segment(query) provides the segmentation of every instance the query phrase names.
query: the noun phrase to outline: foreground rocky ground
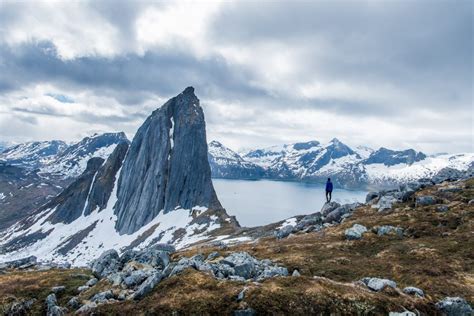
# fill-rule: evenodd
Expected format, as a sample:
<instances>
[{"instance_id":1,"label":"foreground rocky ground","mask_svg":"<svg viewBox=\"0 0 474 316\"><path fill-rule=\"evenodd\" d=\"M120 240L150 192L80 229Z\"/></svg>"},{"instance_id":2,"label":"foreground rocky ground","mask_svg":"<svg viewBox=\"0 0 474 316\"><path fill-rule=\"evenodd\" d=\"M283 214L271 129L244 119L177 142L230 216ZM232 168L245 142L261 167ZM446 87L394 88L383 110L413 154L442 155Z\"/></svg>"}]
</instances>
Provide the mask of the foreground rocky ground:
<instances>
[{"instance_id":1,"label":"foreground rocky ground","mask_svg":"<svg viewBox=\"0 0 474 316\"><path fill-rule=\"evenodd\" d=\"M336 205L326 206L322 216L300 217L294 224L276 228L276 237L258 230L243 230L240 235L251 235L258 231L260 237L256 240L231 246L219 244L200 244L178 253L161 246L141 252L128 251L121 256L113 252L106 252L90 269L70 269L66 267L35 266L27 261L20 265L5 267L0 275L0 305L6 315L43 314L57 315L78 313L103 315L114 314L126 315L173 314L226 314L230 315L277 314L305 315L312 314L341 314L386 315L392 312L408 312L404 315L471 315L474 296L474 179L446 182L436 185L425 184L396 191L372 194L365 205L340 208Z\"/></svg>"}]
</instances>

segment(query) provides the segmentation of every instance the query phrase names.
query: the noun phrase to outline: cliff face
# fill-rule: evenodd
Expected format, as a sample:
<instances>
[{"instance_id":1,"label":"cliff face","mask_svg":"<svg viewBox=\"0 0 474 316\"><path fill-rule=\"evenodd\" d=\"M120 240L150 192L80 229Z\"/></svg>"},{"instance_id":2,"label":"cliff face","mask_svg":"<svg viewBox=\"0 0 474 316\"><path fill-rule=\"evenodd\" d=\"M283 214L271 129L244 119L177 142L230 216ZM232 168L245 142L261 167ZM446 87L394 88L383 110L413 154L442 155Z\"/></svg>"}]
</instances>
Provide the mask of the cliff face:
<instances>
[{"instance_id":1,"label":"cliff face","mask_svg":"<svg viewBox=\"0 0 474 316\"><path fill-rule=\"evenodd\" d=\"M118 185L117 203L115 209L117 217L116 228L121 234L129 234L134 232L157 216L160 212L167 213L178 208L190 209L197 206L215 209L222 209L221 205L217 198L211 179L211 173L207 157L207 149L204 115L201 107L192 87L188 87L182 93L166 102L162 107L154 111L139 129L131 144L129 152L124 162Z\"/></svg>"}]
</instances>

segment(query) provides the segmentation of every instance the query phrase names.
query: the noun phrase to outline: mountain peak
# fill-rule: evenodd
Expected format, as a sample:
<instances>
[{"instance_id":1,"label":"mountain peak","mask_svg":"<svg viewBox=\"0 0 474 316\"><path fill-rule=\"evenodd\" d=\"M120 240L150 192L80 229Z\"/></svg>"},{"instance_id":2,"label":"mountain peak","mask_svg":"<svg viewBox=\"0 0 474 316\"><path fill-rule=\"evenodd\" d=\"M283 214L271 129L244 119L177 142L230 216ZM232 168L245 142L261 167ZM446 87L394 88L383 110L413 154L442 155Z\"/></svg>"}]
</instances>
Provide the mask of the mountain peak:
<instances>
[{"instance_id":1,"label":"mountain peak","mask_svg":"<svg viewBox=\"0 0 474 316\"><path fill-rule=\"evenodd\" d=\"M190 86L189 86L181 93L183 94L194 95L194 91L195 91L194 87Z\"/></svg>"}]
</instances>

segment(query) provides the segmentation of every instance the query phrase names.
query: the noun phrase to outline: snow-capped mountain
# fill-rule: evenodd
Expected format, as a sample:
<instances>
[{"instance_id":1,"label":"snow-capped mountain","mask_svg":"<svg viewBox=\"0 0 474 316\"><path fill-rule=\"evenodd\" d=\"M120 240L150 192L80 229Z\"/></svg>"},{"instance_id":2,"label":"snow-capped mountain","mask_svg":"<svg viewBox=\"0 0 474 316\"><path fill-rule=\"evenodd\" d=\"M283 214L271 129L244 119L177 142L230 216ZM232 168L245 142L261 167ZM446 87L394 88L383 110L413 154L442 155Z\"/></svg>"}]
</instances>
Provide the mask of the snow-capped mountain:
<instances>
[{"instance_id":1,"label":"snow-capped mountain","mask_svg":"<svg viewBox=\"0 0 474 316\"><path fill-rule=\"evenodd\" d=\"M121 142L129 142L126 136L123 132L114 133L94 134L93 136L87 137L78 142L69 145L64 142L59 140L47 141L39 141L23 143L6 148L0 155L0 162L11 165L24 168L28 170L37 170L40 175L48 176L51 175L66 179L67 178L74 178L80 175L85 169L88 160L93 157L98 157L106 159L112 152L117 144Z\"/></svg>"},{"instance_id":2,"label":"snow-capped mountain","mask_svg":"<svg viewBox=\"0 0 474 316\"><path fill-rule=\"evenodd\" d=\"M393 186L397 184L422 178L430 178L444 168L450 168L462 171L466 170L474 165L474 153L457 154L453 155L446 154L429 157L423 153L410 149L400 151L383 148L375 150L362 146L353 149L336 139L325 144L315 141L304 142L251 150L244 153L238 159L212 160L214 177L239 178L239 173L244 175L245 171L231 173L233 163L241 169L246 167L246 163L262 167L261 178L316 182L323 182L330 176L338 186L352 188L368 187L375 184L379 186ZM220 152L233 152L219 143ZM223 167L230 172L219 174L214 170L219 170Z\"/></svg>"},{"instance_id":3,"label":"snow-capped mountain","mask_svg":"<svg viewBox=\"0 0 474 316\"><path fill-rule=\"evenodd\" d=\"M54 158L68 147L65 142L58 140L54 140L50 141L38 141L22 143L6 148L0 155L0 160L11 165L29 168L30 169L34 169L42 166L47 161Z\"/></svg>"},{"instance_id":4,"label":"snow-capped mountain","mask_svg":"<svg viewBox=\"0 0 474 316\"><path fill-rule=\"evenodd\" d=\"M262 167L251 162L244 160L240 155L216 141L211 141L208 145L208 158L211 169L212 175L215 178L242 179L258 179L265 176L265 169Z\"/></svg>"},{"instance_id":5,"label":"snow-capped mountain","mask_svg":"<svg viewBox=\"0 0 474 316\"><path fill-rule=\"evenodd\" d=\"M218 200L211 179L211 173L208 161L204 115L193 88L189 87L151 114L137 132L132 142L120 142L106 160L96 156L89 160L83 173L62 192L45 205L39 208L29 217L15 224L0 235L0 262L35 254L41 260L60 262L65 261L78 265L84 265L108 249L114 248L121 252L129 249L146 247L159 243L171 243L179 248L210 237L220 229L231 231L239 226L235 219L228 216Z\"/></svg>"}]
</instances>

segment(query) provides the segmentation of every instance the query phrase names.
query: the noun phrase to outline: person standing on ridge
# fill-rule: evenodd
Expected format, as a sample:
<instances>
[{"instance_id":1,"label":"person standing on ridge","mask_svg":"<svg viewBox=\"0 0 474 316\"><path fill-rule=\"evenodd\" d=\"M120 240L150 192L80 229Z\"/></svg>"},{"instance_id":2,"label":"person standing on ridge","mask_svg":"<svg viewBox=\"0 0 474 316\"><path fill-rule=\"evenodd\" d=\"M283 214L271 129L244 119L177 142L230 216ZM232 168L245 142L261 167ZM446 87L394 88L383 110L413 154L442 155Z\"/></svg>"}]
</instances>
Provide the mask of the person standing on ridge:
<instances>
[{"instance_id":1,"label":"person standing on ridge","mask_svg":"<svg viewBox=\"0 0 474 316\"><path fill-rule=\"evenodd\" d=\"M329 177L326 183L326 195L327 203L331 202L333 187L333 183L332 183L330 178Z\"/></svg>"}]
</instances>

